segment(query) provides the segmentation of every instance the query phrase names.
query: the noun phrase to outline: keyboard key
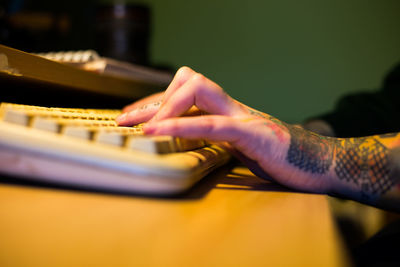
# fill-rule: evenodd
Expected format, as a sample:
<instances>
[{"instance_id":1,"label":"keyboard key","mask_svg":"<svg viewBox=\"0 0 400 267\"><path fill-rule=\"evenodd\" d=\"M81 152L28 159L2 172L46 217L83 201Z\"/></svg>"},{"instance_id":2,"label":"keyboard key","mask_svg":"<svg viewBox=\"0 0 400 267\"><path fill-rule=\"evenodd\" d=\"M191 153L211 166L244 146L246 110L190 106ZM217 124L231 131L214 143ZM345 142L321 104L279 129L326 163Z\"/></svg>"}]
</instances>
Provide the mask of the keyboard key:
<instances>
[{"instance_id":1,"label":"keyboard key","mask_svg":"<svg viewBox=\"0 0 400 267\"><path fill-rule=\"evenodd\" d=\"M125 142L128 136L132 136L132 137L136 138L139 136L143 136L143 132L142 128L132 127L110 127L108 128L104 128L100 129L100 128L96 131L93 138L95 141L100 143L113 145L121 147L125 145Z\"/></svg>"}]
</instances>

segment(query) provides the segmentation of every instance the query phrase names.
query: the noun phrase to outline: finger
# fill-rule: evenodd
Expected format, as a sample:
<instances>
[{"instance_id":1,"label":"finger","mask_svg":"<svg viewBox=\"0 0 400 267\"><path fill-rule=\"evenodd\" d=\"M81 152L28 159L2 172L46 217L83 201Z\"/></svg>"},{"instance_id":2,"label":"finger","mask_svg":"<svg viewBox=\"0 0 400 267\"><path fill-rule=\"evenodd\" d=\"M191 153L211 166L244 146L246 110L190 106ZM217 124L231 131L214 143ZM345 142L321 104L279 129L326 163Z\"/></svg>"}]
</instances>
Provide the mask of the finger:
<instances>
[{"instance_id":1,"label":"finger","mask_svg":"<svg viewBox=\"0 0 400 267\"><path fill-rule=\"evenodd\" d=\"M172 93L183 84L193 75L197 73L188 67L181 67L177 72L166 90L166 91L156 93L141 99L123 108L123 112L128 112L131 110L142 107L143 106L150 103L157 102L161 101L171 93ZM167 96L164 95L167 93Z\"/></svg>"},{"instance_id":2,"label":"finger","mask_svg":"<svg viewBox=\"0 0 400 267\"><path fill-rule=\"evenodd\" d=\"M159 108L161 102L154 103L150 103L138 108L136 108L128 112L118 115L115 120L119 126L130 126L140 124L149 121L157 112ZM197 116L205 114L193 105L189 110L182 114L184 116Z\"/></svg>"},{"instance_id":3,"label":"finger","mask_svg":"<svg viewBox=\"0 0 400 267\"><path fill-rule=\"evenodd\" d=\"M153 122L145 125L143 129L145 134L156 135L168 135L181 137L195 139L206 139L212 141L225 141L235 143L245 134L241 127L238 124L237 120L231 117L215 115L209 115L205 116L187 117L172 118L156 122Z\"/></svg>"},{"instance_id":4,"label":"finger","mask_svg":"<svg viewBox=\"0 0 400 267\"><path fill-rule=\"evenodd\" d=\"M164 92L160 92L156 93L141 99L132 103L132 104L125 106L122 110L123 113L125 113L137 108L139 108L147 104L157 102L161 102L164 94Z\"/></svg>"},{"instance_id":5,"label":"finger","mask_svg":"<svg viewBox=\"0 0 400 267\"><path fill-rule=\"evenodd\" d=\"M206 78L203 75L196 73L184 84L173 93L168 100L164 101L157 114L153 117L152 121L156 121L168 118L179 116L183 114L193 106L195 106L201 110L213 115L226 115L230 116L242 114L244 112L243 107L226 94L217 84Z\"/></svg>"},{"instance_id":6,"label":"finger","mask_svg":"<svg viewBox=\"0 0 400 267\"><path fill-rule=\"evenodd\" d=\"M189 80L192 76L196 74L196 72L190 68L185 66L179 69L176 73L168 88L167 88L163 97L163 101L167 101L174 92Z\"/></svg>"},{"instance_id":7,"label":"finger","mask_svg":"<svg viewBox=\"0 0 400 267\"><path fill-rule=\"evenodd\" d=\"M148 97L142 99L128 106L123 109L123 113L116 118L117 124L121 126L129 126L145 122L151 119L157 112L159 108L158 104L162 103L163 99L167 99L172 94L183 84L192 76L196 73L188 67L181 67L177 72L175 76L165 92L157 93ZM187 113L191 113L195 114L198 113L197 109L192 109Z\"/></svg>"},{"instance_id":8,"label":"finger","mask_svg":"<svg viewBox=\"0 0 400 267\"><path fill-rule=\"evenodd\" d=\"M130 126L148 121L149 120L156 114L159 109L161 102L159 101L160 102L149 103L142 106L121 114L115 120L119 126Z\"/></svg>"}]
</instances>

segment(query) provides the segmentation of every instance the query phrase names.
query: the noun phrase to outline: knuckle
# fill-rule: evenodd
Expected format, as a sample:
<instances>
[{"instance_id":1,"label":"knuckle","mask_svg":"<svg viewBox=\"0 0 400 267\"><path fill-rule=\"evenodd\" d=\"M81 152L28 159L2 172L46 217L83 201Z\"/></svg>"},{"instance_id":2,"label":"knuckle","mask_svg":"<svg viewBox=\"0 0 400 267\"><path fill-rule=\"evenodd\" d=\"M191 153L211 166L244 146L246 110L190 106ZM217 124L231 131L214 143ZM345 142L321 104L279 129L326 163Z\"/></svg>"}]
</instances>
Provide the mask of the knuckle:
<instances>
[{"instance_id":1,"label":"knuckle","mask_svg":"<svg viewBox=\"0 0 400 267\"><path fill-rule=\"evenodd\" d=\"M206 82L206 78L203 74L199 73L197 73L193 75L193 78L192 78L195 83L196 84L200 84L198 85L204 84L205 80Z\"/></svg>"},{"instance_id":2,"label":"knuckle","mask_svg":"<svg viewBox=\"0 0 400 267\"><path fill-rule=\"evenodd\" d=\"M211 88L207 83L207 78L203 75L199 73L197 73L192 77L193 81L193 82L195 94L201 98L206 96L210 93L207 92L210 92L214 90L214 88Z\"/></svg>"},{"instance_id":3,"label":"knuckle","mask_svg":"<svg viewBox=\"0 0 400 267\"><path fill-rule=\"evenodd\" d=\"M186 66L183 66L179 68L177 72L177 75L183 75L183 76L194 72L190 67Z\"/></svg>"}]
</instances>

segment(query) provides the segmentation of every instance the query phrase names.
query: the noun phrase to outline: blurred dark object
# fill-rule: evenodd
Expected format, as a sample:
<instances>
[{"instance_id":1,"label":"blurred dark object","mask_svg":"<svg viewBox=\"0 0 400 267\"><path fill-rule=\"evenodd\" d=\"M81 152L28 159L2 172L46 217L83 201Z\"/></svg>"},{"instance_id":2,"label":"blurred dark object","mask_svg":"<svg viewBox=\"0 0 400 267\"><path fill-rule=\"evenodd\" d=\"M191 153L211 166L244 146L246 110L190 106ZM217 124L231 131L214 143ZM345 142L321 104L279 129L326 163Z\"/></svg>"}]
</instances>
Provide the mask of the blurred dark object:
<instances>
[{"instance_id":1,"label":"blurred dark object","mask_svg":"<svg viewBox=\"0 0 400 267\"><path fill-rule=\"evenodd\" d=\"M113 4L115 5L102 5L97 8L96 14L95 33L96 31L95 44L95 49L102 56L108 57L120 60L134 63L142 65L149 65L148 51L150 32L150 10L147 6L139 5Z\"/></svg>"},{"instance_id":2,"label":"blurred dark object","mask_svg":"<svg viewBox=\"0 0 400 267\"><path fill-rule=\"evenodd\" d=\"M6 1L0 5L0 40L1 44L10 46L27 51L32 51L52 49L59 49L61 44L68 38L68 35L71 31L71 18L69 14L62 10L51 10L32 8L30 5L29 1Z\"/></svg>"},{"instance_id":3,"label":"blurred dark object","mask_svg":"<svg viewBox=\"0 0 400 267\"><path fill-rule=\"evenodd\" d=\"M40 0L10 0L0 1L0 43L18 49L29 52L44 52L70 50L93 49L94 31L94 9L96 0L92 0L80 1L76 0L62 1Z\"/></svg>"},{"instance_id":4,"label":"blurred dark object","mask_svg":"<svg viewBox=\"0 0 400 267\"><path fill-rule=\"evenodd\" d=\"M317 120L321 120L328 123L337 137L357 137L396 132L400 132L400 107L399 103L400 95L400 64L397 64L388 74L385 78L381 89L374 91L367 91L354 93L344 96L338 101L334 110L326 114L310 119L310 121Z\"/></svg>"},{"instance_id":5,"label":"blurred dark object","mask_svg":"<svg viewBox=\"0 0 400 267\"><path fill-rule=\"evenodd\" d=\"M399 248L400 236L400 222L399 220L385 226L384 228L371 238L357 247L352 251L353 257L355 262L355 266L369 266L373 267L380 266L378 267L393 266L400 266L400 255L398 252Z\"/></svg>"},{"instance_id":6,"label":"blurred dark object","mask_svg":"<svg viewBox=\"0 0 400 267\"><path fill-rule=\"evenodd\" d=\"M7 39L3 43L11 46L30 51L35 50L39 48L44 49L53 49L57 47L57 43L61 39L66 36L70 29L70 19L67 14L54 14L46 12L28 11L23 11L7 16L6 22L8 30L7 33Z\"/></svg>"}]
</instances>

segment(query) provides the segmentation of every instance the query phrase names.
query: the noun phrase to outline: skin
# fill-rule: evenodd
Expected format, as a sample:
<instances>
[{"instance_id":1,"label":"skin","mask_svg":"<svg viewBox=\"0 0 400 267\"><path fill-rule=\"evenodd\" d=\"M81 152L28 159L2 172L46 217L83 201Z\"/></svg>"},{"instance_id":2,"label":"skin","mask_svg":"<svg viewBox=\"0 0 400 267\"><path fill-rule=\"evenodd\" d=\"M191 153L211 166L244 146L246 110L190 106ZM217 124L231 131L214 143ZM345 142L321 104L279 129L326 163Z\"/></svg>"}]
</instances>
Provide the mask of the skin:
<instances>
[{"instance_id":1,"label":"skin","mask_svg":"<svg viewBox=\"0 0 400 267\"><path fill-rule=\"evenodd\" d=\"M124 108L123 113L116 119L119 125L128 126L146 122L144 132L149 135L170 135L188 138L200 138L218 142L238 157L258 176L275 181L293 189L309 192L329 194L355 200L360 202L395 211L400 211L400 134L396 133L358 138L336 138L323 136L307 130L299 126L287 124L267 114L251 108L233 99L217 84L187 67L181 67L166 91L143 99Z\"/></svg>"}]
</instances>

